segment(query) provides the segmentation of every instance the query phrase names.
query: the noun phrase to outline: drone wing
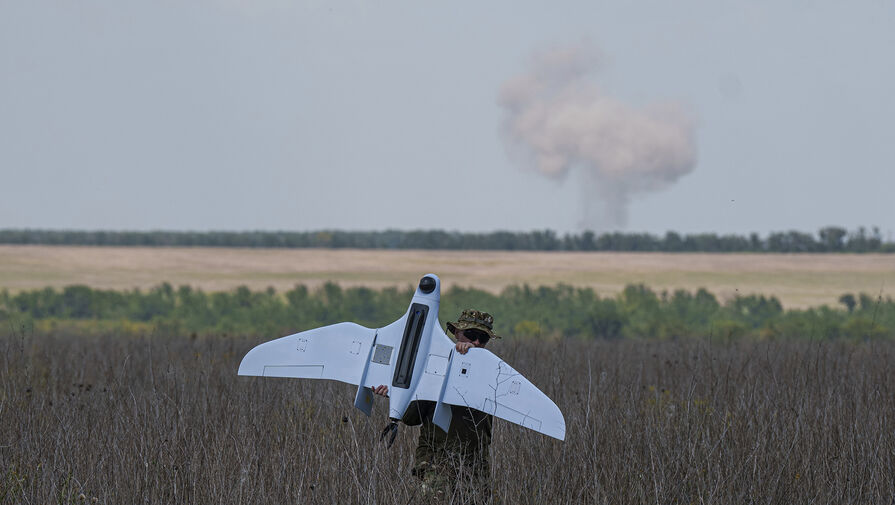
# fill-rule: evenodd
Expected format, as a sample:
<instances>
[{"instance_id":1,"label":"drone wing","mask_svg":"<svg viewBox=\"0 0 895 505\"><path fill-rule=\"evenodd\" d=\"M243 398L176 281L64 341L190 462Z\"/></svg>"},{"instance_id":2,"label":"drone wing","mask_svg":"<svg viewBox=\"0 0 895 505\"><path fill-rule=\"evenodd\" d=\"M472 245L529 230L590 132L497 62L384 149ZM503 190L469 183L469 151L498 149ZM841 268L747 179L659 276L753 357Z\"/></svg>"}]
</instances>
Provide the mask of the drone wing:
<instances>
[{"instance_id":1,"label":"drone wing","mask_svg":"<svg viewBox=\"0 0 895 505\"><path fill-rule=\"evenodd\" d=\"M299 378L331 379L355 385L359 384L377 331L352 323L340 323L287 336L258 345L248 352L240 364L238 374L253 376Z\"/></svg>"},{"instance_id":2,"label":"drone wing","mask_svg":"<svg viewBox=\"0 0 895 505\"><path fill-rule=\"evenodd\" d=\"M452 357L441 401L447 404L470 407L563 441L565 437L565 423L563 415L555 403L522 375L494 354L484 349L471 349L464 355L456 353Z\"/></svg>"}]
</instances>

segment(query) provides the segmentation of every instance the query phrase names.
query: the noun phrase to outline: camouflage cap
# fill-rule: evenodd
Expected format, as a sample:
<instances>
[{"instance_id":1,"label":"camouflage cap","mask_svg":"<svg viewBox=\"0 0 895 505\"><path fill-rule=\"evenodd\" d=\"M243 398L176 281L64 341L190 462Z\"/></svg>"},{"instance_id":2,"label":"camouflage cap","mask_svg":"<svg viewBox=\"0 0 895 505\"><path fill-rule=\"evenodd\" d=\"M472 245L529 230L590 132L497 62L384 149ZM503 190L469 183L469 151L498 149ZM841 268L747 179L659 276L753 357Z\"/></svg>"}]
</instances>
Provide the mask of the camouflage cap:
<instances>
[{"instance_id":1,"label":"camouflage cap","mask_svg":"<svg viewBox=\"0 0 895 505\"><path fill-rule=\"evenodd\" d=\"M462 312L457 322L447 322L446 326L449 332L453 335L457 330L476 329L486 332L492 338L501 338L500 336L493 333L493 316L487 313L471 309L467 309Z\"/></svg>"}]
</instances>

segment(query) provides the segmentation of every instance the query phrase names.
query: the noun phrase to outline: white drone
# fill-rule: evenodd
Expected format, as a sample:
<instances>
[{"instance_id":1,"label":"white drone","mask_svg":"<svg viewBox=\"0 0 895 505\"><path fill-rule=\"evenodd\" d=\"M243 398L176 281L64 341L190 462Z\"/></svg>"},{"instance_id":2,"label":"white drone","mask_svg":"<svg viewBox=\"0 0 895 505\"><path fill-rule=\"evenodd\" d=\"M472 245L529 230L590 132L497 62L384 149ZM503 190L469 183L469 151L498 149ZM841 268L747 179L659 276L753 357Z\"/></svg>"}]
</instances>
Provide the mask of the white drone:
<instances>
[{"instance_id":1,"label":"white drone","mask_svg":"<svg viewBox=\"0 0 895 505\"><path fill-rule=\"evenodd\" d=\"M389 384L389 416L394 430L411 402L421 400L437 402L432 421L446 432L451 422L451 405L472 408L561 440L565 439L565 422L562 413L553 401L513 368L488 350L475 348L462 355L455 352L455 344L441 329L438 319L440 299L440 280L435 274L428 274L422 278L406 313L399 319L383 328L373 329L346 322L297 333L258 345L248 352L239 366L238 375L291 378L332 379L358 386L354 405L367 415L371 414L374 395L371 388Z\"/></svg>"}]
</instances>

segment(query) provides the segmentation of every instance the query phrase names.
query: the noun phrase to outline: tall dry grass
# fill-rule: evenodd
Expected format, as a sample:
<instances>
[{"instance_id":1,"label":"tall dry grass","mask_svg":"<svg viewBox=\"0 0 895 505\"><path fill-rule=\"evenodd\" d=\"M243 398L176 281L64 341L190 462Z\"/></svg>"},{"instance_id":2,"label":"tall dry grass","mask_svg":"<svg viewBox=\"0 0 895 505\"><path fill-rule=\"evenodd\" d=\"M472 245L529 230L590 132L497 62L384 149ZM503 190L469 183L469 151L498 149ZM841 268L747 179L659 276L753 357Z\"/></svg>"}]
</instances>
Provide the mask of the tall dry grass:
<instances>
[{"instance_id":1,"label":"tall dry grass","mask_svg":"<svg viewBox=\"0 0 895 505\"><path fill-rule=\"evenodd\" d=\"M505 341L492 348L543 389L564 411L569 431L564 443L498 420L492 450L494 498L498 503L891 503L895 492L895 343L743 343L721 346L694 341L668 342ZM17 335L0 342L0 503L209 503L411 503L419 499L409 471L416 431L405 427L390 451L376 440L386 418L381 402L370 420L352 408L353 387L337 383L236 377L239 358L262 339L191 339L158 335L143 338Z\"/></svg>"}]
</instances>

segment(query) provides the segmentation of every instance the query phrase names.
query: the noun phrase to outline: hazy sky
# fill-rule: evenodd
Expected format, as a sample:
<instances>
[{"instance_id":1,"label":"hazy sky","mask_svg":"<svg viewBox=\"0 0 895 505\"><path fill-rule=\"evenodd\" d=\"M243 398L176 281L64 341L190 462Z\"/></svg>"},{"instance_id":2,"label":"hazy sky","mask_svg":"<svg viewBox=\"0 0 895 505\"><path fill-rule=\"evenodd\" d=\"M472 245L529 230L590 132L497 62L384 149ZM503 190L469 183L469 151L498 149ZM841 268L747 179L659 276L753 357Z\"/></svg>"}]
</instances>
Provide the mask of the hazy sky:
<instances>
[{"instance_id":1,"label":"hazy sky","mask_svg":"<svg viewBox=\"0 0 895 505\"><path fill-rule=\"evenodd\" d=\"M667 230L743 233L795 229L811 232L824 225L879 225L886 234L895 230L895 98L895 3L888 1L620 2L451 2L306 2L279 0L0 0L0 228L157 229L196 230L437 228L466 231L553 229L562 232L588 227L662 233Z\"/></svg>"}]
</instances>

